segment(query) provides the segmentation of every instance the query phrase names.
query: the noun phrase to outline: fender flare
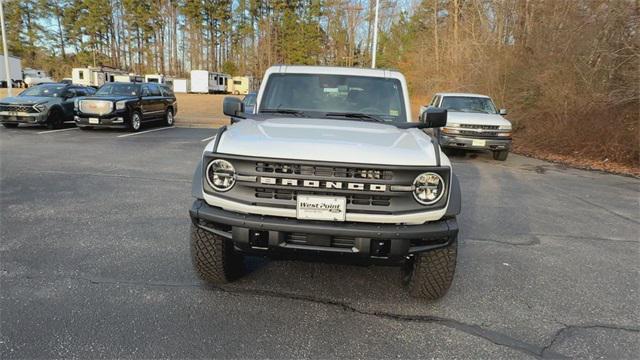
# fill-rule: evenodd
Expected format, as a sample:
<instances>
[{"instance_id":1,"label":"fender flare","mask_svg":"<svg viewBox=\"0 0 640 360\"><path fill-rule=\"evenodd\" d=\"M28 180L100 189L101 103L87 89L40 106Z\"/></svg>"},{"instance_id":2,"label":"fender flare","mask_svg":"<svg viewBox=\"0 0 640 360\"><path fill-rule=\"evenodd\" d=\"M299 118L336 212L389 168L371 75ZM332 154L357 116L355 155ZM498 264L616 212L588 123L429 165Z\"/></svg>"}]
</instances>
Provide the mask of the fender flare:
<instances>
[{"instance_id":1,"label":"fender flare","mask_svg":"<svg viewBox=\"0 0 640 360\"><path fill-rule=\"evenodd\" d=\"M203 190L203 179L202 175L203 173L202 168L203 166L202 159L200 159L195 169L192 181L192 196L198 199L204 199Z\"/></svg>"},{"instance_id":2,"label":"fender flare","mask_svg":"<svg viewBox=\"0 0 640 360\"><path fill-rule=\"evenodd\" d=\"M460 185L458 179L456 175L452 173L451 182L451 187L450 192L451 192L447 209L445 216L450 217L460 214L461 210L461 192Z\"/></svg>"}]
</instances>

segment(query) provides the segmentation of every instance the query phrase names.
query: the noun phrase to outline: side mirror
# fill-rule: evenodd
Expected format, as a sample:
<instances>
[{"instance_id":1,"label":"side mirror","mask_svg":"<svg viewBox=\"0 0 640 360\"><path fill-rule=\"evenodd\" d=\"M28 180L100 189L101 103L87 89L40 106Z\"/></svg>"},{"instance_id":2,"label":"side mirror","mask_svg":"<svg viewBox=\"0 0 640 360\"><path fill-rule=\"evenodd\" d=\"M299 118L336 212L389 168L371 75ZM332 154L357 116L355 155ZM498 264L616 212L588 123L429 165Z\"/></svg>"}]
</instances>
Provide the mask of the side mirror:
<instances>
[{"instance_id":1,"label":"side mirror","mask_svg":"<svg viewBox=\"0 0 640 360\"><path fill-rule=\"evenodd\" d=\"M499 112L500 115L507 115L508 111L507 113L507 109L500 109Z\"/></svg>"},{"instance_id":2,"label":"side mirror","mask_svg":"<svg viewBox=\"0 0 640 360\"><path fill-rule=\"evenodd\" d=\"M244 105L241 100L235 97L225 97L223 103L223 113L228 116L233 117L240 115L244 112Z\"/></svg>"},{"instance_id":3,"label":"side mirror","mask_svg":"<svg viewBox=\"0 0 640 360\"><path fill-rule=\"evenodd\" d=\"M420 122L424 123L427 128L437 128L446 126L447 122L447 110L440 108L427 108L420 116Z\"/></svg>"}]
</instances>

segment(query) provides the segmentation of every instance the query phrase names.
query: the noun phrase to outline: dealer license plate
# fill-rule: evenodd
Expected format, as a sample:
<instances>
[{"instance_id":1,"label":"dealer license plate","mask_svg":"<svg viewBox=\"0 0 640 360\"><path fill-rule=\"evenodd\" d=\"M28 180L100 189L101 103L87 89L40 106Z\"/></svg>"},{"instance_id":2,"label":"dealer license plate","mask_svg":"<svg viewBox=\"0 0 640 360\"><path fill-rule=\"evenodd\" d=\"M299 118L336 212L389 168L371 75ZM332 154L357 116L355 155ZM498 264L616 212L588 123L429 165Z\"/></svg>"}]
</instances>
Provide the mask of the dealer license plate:
<instances>
[{"instance_id":1,"label":"dealer license plate","mask_svg":"<svg viewBox=\"0 0 640 360\"><path fill-rule=\"evenodd\" d=\"M472 146L482 147L486 146L486 140L478 140L474 139L473 141L472 139Z\"/></svg>"},{"instance_id":2,"label":"dealer license plate","mask_svg":"<svg viewBox=\"0 0 640 360\"><path fill-rule=\"evenodd\" d=\"M339 221L345 221L346 207L346 197L319 196L299 195L297 197L297 219L310 220Z\"/></svg>"},{"instance_id":3,"label":"dealer license plate","mask_svg":"<svg viewBox=\"0 0 640 360\"><path fill-rule=\"evenodd\" d=\"M99 119L97 118L89 118L89 124L99 124Z\"/></svg>"}]
</instances>

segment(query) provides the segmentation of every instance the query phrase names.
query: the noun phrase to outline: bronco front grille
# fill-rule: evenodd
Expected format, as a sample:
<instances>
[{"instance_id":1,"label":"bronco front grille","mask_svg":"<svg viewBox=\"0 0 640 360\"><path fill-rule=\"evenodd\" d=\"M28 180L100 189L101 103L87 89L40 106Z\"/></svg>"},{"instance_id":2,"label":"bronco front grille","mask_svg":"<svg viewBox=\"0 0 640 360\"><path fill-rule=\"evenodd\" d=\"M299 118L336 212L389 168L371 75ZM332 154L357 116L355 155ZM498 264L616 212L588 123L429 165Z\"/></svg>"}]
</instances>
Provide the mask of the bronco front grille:
<instances>
[{"instance_id":1,"label":"bronco front grille","mask_svg":"<svg viewBox=\"0 0 640 360\"><path fill-rule=\"evenodd\" d=\"M362 179L389 180L393 179L393 171L388 170L365 168L321 166L298 164L263 162L256 162L256 171L259 173L282 174L290 174L310 176L328 177L332 177L352 179Z\"/></svg>"},{"instance_id":2,"label":"bronco front grille","mask_svg":"<svg viewBox=\"0 0 640 360\"><path fill-rule=\"evenodd\" d=\"M255 197L261 199L270 199L283 200L296 201L299 194L306 195L322 195L335 196L335 193L317 192L308 192L295 190L263 188L255 188ZM372 206L391 206L391 197L387 196L377 196L353 194L346 194L346 201L347 205L351 204L355 205Z\"/></svg>"},{"instance_id":3,"label":"bronco front grille","mask_svg":"<svg viewBox=\"0 0 640 360\"><path fill-rule=\"evenodd\" d=\"M14 112L31 113L35 113L39 112L31 105L11 104L12 105L7 104L4 104L0 105L0 111L9 112Z\"/></svg>"}]
</instances>

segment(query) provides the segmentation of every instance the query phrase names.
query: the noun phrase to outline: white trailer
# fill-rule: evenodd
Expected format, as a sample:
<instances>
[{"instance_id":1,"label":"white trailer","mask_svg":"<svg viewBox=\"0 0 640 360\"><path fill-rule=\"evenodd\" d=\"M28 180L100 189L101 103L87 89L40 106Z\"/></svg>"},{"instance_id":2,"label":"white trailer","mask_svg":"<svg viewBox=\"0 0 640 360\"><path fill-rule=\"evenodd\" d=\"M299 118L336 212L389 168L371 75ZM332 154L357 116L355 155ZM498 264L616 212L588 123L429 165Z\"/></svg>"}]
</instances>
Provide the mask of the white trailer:
<instances>
[{"instance_id":1,"label":"white trailer","mask_svg":"<svg viewBox=\"0 0 640 360\"><path fill-rule=\"evenodd\" d=\"M190 87L189 91L193 93L209 93L212 91L211 76L212 74L206 70L192 70L190 73L191 76Z\"/></svg>"},{"instance_id":2,"label":"white trailer","mask_svg":"<svg viewBox=\"0 0 640 360\"><path fill-rule=\"evenodd\" d=\"M234 76L230 82L227 90L231 93L237 95L245 95L255 90L254 78L251 76Z\"/></svg>"},{"instance_id":3,"label":"white trailer","mask_svg":"<svg viewBox=\"0 0 640 360\"><path fill-rule=\"evenodd\" d=\"M98 87L107 82L116 82L116 76L128 76L129 74L125 71L120 70L107 67L88 67L84 68L72 68L72 80L73 84Z\"/></svg>"},{"instance_id":4,"label":"white trailer","mask_svg":"<svg viewBox=\"0 0 640 360\"><path fill-rule=\"evenodd\" d=\"M190 80L188 79L173 79L173 89L174 93L185 93L189 92L190 84Z\"/></svg>"},{"instance_id":5,"label":"white trailer","mask_svg":"<svg viewBox=\"0 0 640 360\"><path fill-rule=\"evenodd\" d=\"M9 77L11 80L14 87L22 86L23 76L21 64L21 59L13 56L8 56L9 68ZM0 82L2 82L3 87L7 87L7 77L5 67L5 59L3 55L0 55Z\"/></svg>"},{"instance_id":6,"label":"white trailer","mask_svg":"<svg viewBox=\"0 0 640 360\"><path fill-rule=\"evenodd\" d=\"M228 93L228 84L230 76L228 74L218 73L211 73L213 76L212 83L213 81L212 92L215 93Z\"/></svg>"},{"instance_id":7,"label":"white trailer","mask_svg":"<svg viewBox=\"0 0 640 360\"><path fill-rule=\"evenodd\" d=\"M146 74L144 77L144 82L151 83L157 83L164 84L166 80L166 77L162 74Z\"/></svg>"},{"instance_id":8,"label":"white trailer","mask_svg":"<svg viewBox=\"0 0 640 360\"><path fill-rule=\"evenodd\" d=\"M25 68L23 71L23 80L24 84L28 87L36 85L43 83L47 83L54 82L54 80L48 76L46 72L42 70L29 68Z\"/></svg>"}]
</instances>

